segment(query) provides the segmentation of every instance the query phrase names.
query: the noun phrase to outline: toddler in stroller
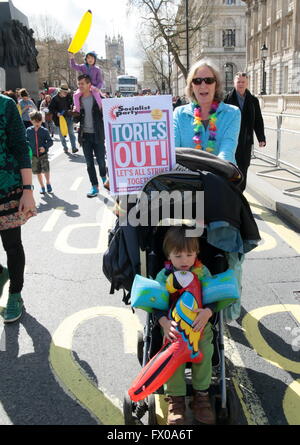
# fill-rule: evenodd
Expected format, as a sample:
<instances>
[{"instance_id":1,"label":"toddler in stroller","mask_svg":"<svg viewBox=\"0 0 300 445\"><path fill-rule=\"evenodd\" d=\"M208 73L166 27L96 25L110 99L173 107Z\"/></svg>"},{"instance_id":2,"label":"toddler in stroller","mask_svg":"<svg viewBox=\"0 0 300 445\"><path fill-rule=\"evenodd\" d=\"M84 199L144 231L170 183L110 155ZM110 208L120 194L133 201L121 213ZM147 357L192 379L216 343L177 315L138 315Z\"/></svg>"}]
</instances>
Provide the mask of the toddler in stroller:
<instances>
[{"instance_id":1,"label":"toddler in stroller","mask_svg":"<svg viewBox=\"0 0 300 445\"><path fill-rule=\"evenodd\" d=\"M192 407L194 414L194 418L199 422L206 424L215 424L215 416L210 403L208 391L211 383L212 374L213 336L210 320L214 312L215 304L211 304L201 309L195 309L199 313L193 324L193 329L196 333L203 330L199 344L199 349L203 353L204 357L201 362L192 364L192 376L193 396ZM197 256L199 253L199 243L198 238L191 237L189 238L185 237L185 227L171 227L167 232L164 239L163 246L164 253L169 262L165 264L165 268L157 275L156 280L165 285L167 277L171 270L182 270L186 271L190 270L196 274L200 281L210 274L207 268L198 260ZM167 425L173 425L184 424L186 387L185 374L185 366L183 363L175 372L165 385L165 392L168 397L168 414ZM169 319L166 312L158 311L154 311L154 316L158 321L163 330L164 335L169 341L173 341L177 339L176 322Z\"/></svg>"},{"instance_id":2,"label":"toddler in stroller","mask_svg":"<svg viewBox=\"0 0 300 445\"><path fill-rule=\"evenodd\" d=\"M143 369L128 392L134 400L144 383L153 387L155 379L160 379L160 374L167 374L166 366L176 370L162 388L158 389L157 393L162 393L167 395L168 406L167 425L180 425L185 424L186 396L194 395L190 407L192 408L194 420L198 423L212 425L216 423L215 406L220 400L216 401L220 385L222 397L222 416L228 418L228 404L226 400L225 363L224 359L223 326L218 312L226 301L222 303L203 304L203 309L195 309L196 315L191 330L191 337L195 338L195 333L201 331L199 346L202 360L191 363L186 363L176 368L174 361L181 360L185 352L176 353L178 346L173 351L171 346L167 352L166 342L162 338L162 333L170 343L179 339L175 321L170 320L168 312L154 309L153 313L148 314L143 336L140 336L138 344L138 357ZM152 250L147 259L148 269L148 275L155 276L158 266L163 264L163 258L169 259L164 264L164 268L157 274L155 279L165 288L168 277L176 271L192 272L200 282L206 282L211 273L203 262L209 265L211 271L215 274L224 272L229 266L224 252L207 244L205 237L186 237L187 227L181 225L176 227L161 227L154 231L152 239ZM137 418L144 409L149 410L149 418L152 424L155 417L153 410L153 395L149 396L147 402L140 401L136 407ZM211 389L213 368L220 365L221 371L221 378ZM130 417L126 416L126 411L130 403L125 396L124 413L130 423ZM191 368L191 384L187 382L186 368ZM178 295L170 299L170 306L175 307ZM231 391L229 404L232 410L233 405ZM179 331L183 329L187 332L185 326L180 326Z\"/></svg>"}]
</instances>

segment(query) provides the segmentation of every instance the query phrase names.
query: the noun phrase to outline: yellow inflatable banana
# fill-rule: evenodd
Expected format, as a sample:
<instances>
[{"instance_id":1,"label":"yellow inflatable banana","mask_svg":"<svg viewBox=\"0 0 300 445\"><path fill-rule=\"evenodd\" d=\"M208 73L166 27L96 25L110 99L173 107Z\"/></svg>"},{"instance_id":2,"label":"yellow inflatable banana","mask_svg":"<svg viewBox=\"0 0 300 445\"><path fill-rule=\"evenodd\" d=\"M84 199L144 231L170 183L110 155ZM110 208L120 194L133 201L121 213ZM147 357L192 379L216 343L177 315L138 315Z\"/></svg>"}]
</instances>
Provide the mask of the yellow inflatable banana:
<instances>
[{"instance_id":1,"label":"yellow inflatable banana","mask_svg":"<svg viewBox=\"0 0 300 445\"><path fill-rule=\"evenodd\" d=\"M64 117L65 116L60 115L59 118L59 124L61 133L63 137L66 137L68 134L68 128L66 120Z\"/></svg>"},{"instance_id":2,"label":"yellow inflatable banana","mask_svg":"<svg viewBox=\"0 0 300 445\"><path fill-rule=\"evenodd\" d=\"M92 21L92 13L89 9L83 16L80 23L78 28L74 36L68 49L68 53L69 52L74 54L80 51L84 44L88 36L91 27Z\"/></svg>"}]
</instances>

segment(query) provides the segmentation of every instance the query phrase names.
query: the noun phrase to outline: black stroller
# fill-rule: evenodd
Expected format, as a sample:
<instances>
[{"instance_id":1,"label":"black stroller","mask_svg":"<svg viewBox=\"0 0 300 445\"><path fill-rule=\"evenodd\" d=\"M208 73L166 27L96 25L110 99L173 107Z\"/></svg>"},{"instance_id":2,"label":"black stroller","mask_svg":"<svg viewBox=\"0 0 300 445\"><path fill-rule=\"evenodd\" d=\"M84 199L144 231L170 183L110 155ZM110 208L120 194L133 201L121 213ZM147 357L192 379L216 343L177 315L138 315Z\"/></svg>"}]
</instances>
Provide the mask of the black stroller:
<instances>
[{"instance_id":1,"label":"black stroller","mask_svg":"<svg viewBox=\"0 0 300 445\"><path fill-rule=\"evenodd\" d=\"M176 150L177 165L173 171L155 176L143 188L144 196L147 196L147 204L138 199L135 205L136 214L145 216L145 212L152 213L155 209L159 222L155 226L151 224L134 227L117 225L110 237L108 250L104 256L103 271L112 284L112 290L123 288L130 292L124 295L124 303L129 304L131 286L136 273L153 278L164 267L164 256L162 250L163 239L168 226L174 224L184 225L188 222L184 218L178 221L178 205L175 213L174 207L171 202L168 223L164 218L164 209L155 192L167 191L192 192L189 197L193 211L188 223L193 225L197 216L195 206L199 204L195 197L197 192L204 191L204 231L200 238L200 259L213 275L227 270L231 254L234 253L237 257L256 247L260 239L258 230L247 201L237 188L242 176L237 167L205 152L182 148ZM220 311L210 320L213 326L214 340L214 354L212 359L214 371L213 383L209 391L211 400L216 413L217 423L235 423L236 413L236 402L230 379L226 378L224 347L224 328L223 311ZM138 332L137 357L142 367L158 352L162 344L162 336L160 328L151 314L147 314L144 332ZM138 403L132 402L126 391L123 406L125 425L140 424L147 414L149 426L157 424L155 400L154 393ZM117 265L113 271L112 255L116 255ZM187 382L188 397L192 391L191 385ZM155 393L163 395L163 387ZM182 216L186 203L182 201ZM116 252L117 240L119 256ZM187 364L187 379L189 372Z\"/></svg>"}]
</instances>

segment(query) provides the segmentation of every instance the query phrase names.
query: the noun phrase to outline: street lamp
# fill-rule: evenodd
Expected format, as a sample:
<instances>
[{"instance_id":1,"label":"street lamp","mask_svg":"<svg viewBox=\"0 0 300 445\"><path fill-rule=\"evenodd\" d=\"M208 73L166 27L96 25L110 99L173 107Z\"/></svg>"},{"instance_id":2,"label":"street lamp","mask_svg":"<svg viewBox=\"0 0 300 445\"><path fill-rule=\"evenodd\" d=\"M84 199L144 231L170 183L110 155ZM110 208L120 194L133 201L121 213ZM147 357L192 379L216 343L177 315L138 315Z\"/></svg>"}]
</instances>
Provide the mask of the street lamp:
<instances>
[{"instance_id":1,"label":"street lamp","mask_svg":"<svg viewBox=\"0 0 300 445\"><path fill-rule=\"evenodd\" d=\"M268 52L268 47L267 49L265 42L261 48L262 69L262 86L261 95L266 95L266 80L265 63L267 58Z\"/></svg>"},{"instance_id":2,"label":"street lamp","mask_svg":"<svg viewBox=\"0 0 300 445\"><path fill-rule=\"evenodd\" d=\"M168 83L169 89L168 87L169 93L170 94L172 94L171 81L171 76L172 68L171 59L170 42L170 34L172 33L172 29L168 28L169 29L166 29L167 38L167 42L168 60Z\"/></svg>"},{"instance_id":3,"label":"street lamp","mask_svg":"<svg viewBox=\"0 0 300 445\"><path fill-rule=\"evenodd\" d=\"M186 64L187 72L189 72L189 64L190 66L189 57L189 21L188 0L185 0L185 4L186 20L186 54L187 52L186 60Z\"/></svg>"}]
</instances>

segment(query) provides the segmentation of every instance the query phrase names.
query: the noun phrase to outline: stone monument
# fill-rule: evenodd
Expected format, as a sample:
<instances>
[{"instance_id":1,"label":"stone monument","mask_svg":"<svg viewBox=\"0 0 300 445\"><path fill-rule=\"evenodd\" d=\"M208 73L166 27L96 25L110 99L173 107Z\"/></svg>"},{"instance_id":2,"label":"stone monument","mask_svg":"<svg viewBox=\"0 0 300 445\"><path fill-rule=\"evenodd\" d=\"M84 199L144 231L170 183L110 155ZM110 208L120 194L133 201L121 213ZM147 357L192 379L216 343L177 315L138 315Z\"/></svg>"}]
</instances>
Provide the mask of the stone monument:
<instances>
[{"instance_id":1,"label":"stone monument","mask_svg":"<svg viewBox=\"0 0 300 445\"><path fill-rule=\"evenodd\" d=\"M17 9L13 5L11 0L0 0L0 68L4 69L5 75L5 90L14 89L23 87L27 89L29 93L34 99L38 99L38 82L37 78L38 64L36 59L38 52L35 46L35 41L33 37L33 30L29 28L29 23L27 17Z\"/></svg>"}]
</instances>

